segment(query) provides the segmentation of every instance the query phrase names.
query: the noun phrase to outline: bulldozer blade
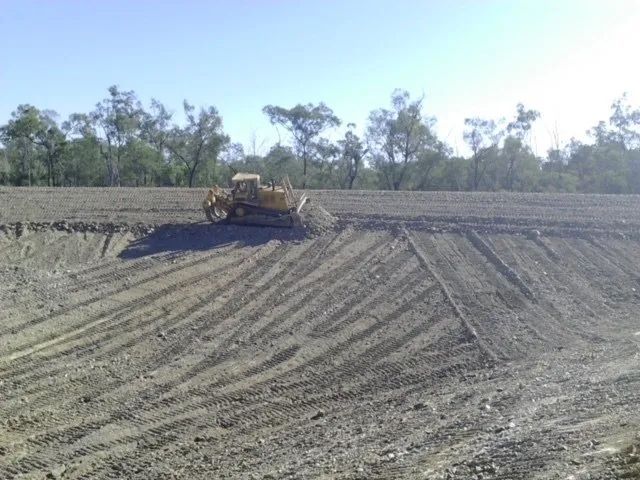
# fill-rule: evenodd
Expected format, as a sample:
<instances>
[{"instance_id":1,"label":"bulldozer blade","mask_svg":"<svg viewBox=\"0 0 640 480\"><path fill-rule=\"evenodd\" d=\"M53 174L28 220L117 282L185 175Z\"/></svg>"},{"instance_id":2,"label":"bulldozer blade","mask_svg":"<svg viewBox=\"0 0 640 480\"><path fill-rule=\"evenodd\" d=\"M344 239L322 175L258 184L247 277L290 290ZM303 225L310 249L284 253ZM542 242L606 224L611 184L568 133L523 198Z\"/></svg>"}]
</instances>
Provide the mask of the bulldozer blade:
<instances>
[{"instance_id":1,"label":"bulldozer blade","mask_svg":"<svg viewBox=\"0 0 640 480\"><path fill-rule=\"evenodd\" d=\"M296 209L296 213L300 214L299 213L304 205L308 200L306 193L305 194L304 192L298 200Z\"/></svg>"},{"instance_id":2,"label":"bulldozer blade","mask_svg":"<svg viewBox=\"0 0 640 480\"><path fill-rule=\"evenodd\" d=\"M304 226L301 215L297 212L293 212L291 213L292 225L294 227L302 227Z\"/></svg>"},{"instance_id":3,"label":"bulldozer blade","mask_svg":"<svg viewBox=\"0 0 640 480\"><path fill-rule=\"evenodd\" d=\"M215 223L218 219L217 220L214 210L213 212L213 207L209 202L205 201L204 203L203 201L203 209L207 218L210 222Z\"/></svg>"}]
</instances>

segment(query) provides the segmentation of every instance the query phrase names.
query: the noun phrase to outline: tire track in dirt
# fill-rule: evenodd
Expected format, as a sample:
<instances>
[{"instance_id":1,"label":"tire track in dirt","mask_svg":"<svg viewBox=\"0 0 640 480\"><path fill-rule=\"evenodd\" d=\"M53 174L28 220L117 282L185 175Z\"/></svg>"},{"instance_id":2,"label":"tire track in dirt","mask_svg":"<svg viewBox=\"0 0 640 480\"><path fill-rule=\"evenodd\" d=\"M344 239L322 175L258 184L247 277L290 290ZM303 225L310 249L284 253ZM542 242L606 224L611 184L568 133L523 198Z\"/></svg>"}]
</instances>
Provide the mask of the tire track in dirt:
<instances>
[{"instance_id":1,"label":"tire track in dirt","mask_svg":"<svg viewBox=\"0 0 640 480\"><path fill-rule=\"evenodd\" d=\"M314 286L322 286L331 278L337 279L348 273L353 273L353 267L364 262L364 259L374 257L379 249L383 248L388 240L383 237L368 248L364 248L354 257L339 266L329 270L307 283L303 284L300 279L293 276L277 284L275 290L270 293L263 293L261 297L266 297L266 304L253 307L253 312L242 318L224 339L224 343L231 343L235 341L245 332L248 327L258 321L265 305L272 306L277 304L282 292L286 292L295 286L299 287L303 285L309 292L301 298L291 297L294 302L292 312L297 310L317 294L314 290ZM221 354L204 359L196 365L185 375L192 376L229 359L231 353L224 350ZM301 277L306 277L315 272L318 265L325 259L319 255L314 258L310 264L306 264L297 274ZM281 321L276 317L275 322ZM256 299L251 303L257 303Z\"/></svg>"},{"instance_id":2,"label":"tire track in dirt","mask_svg":"<svg viewBox=\"0 0 640 480\"><path fill-rule=\"evenodd\" d=\"M281 251L279 255L259 260L254 271L249 272L248 276L238 275L236 279L236 274L224 268L225 278L231 279L223 289L209 288L209 293L195 304L179 315L173 315L174 318L182 317L182 321L176 324L172 320L159 325L154 321L147 321L160 329L165 329L168 334L180 335L184 344L185 334L187 341L200 334L206 333L206 329L198 328L195 333L190 333L188 328L194 323L202 322L207 317L217 314L225 318L227 313L234 310L228 306L238 307L238 303L228 301L212 310L205 309L215 298L228 296L232 299L236 296L234 292L236 288L243 290L245 284L252 285L252 288L257 288L257 282L266 277L271 276L270 272L274 272L273 275L277 275L276 271L281 263L289 263L294 262L304 255L307 250L314 247L316 243L311 243L304 248L296 249L293 260L284 260L289 252ZM203 314L190 323L184 320L189 318L192 314L203 309ZM333 243L337 238L333 237L329 243ZM118 352L125 347L120 346Z\"/></svg>"},{"instance_id":3,"label":"tire track in dirt","mask_svg":"<svg viewBox=\"0 0 640 480\"><path fill-rule=\"evenodd\" d=\"M493 235L493 241L501 251L507 262L528 276L530 282L534 283L540 295L540 301L532 305L518 314L523 320L522 325L531 330L533 337L539 339L543 345L563 345L585 335L585 324L575 325L576 319L593 318L597 315L589 305L597 306L600 293L585 285L587 279L576 278L576 270L566 265L569 260L560 263L549 258L542 249L528 247L529 241L521 237L514 237L502 235Z\"/></svg>"},{"instance_id":4,"label":"tire track in dirt","mask_svg":"<svg viewBox=\"0 0 640 480\"><path fill-rule=\"evenodd\" d=\"M562 259L560 255L551 247L546 239L540 233L536 231L535 233L529 235L528 238L541 248L553 262L560 262Z\"/></svg>"},{"instance_id":5,"label":"tire track in dirt","mask_svg":"<svg viewBox=\"0 0 640 480\"><path fill-rule=\"evenodd\" d=\"M329 244L329 245L333 243L336 239L335 238L331 238ZM326 250L326 248L322 249L317 250L321 252L324 250Z\"/></svg>"},{"instance_id":6,"label":"tire track in dirt","mask_svg":"<svg viewBox=\"0 0 640 480\"><path fill-rule=\"evenodd\" d=\"M587 236L586 238L587 242L593 246L598 253L598 256L603 258L606 264L610 265L615 270L622 273L627 276L632 280L638 282L640 281L640 276L637 270L629 268L629 264L620 261L620 255L612 255L609 247L604 245L598 240L592 236Z\"/></svg>"},{"instance_id":7,"label":"tire track in dirt","mask_svg":"<svg viewBox=\"0 0 640 480\"><path fill-rule=\"evenodd\" d=\"M213 274L214 273L218 273L221 271L227 270L226 266L212 270L209 270L209 273ZM207 303L206 301L207 299L211 299L211 295L220 295L218 294L221 293L227 293L225 292L221 292L217 293L212 294L208 297L201 301L199 306L201 306ZM247 280L251 280L251 278L247 278ZM193 312L187 311L187 313L191 313ZM201 262L197 262L195 263L199 263ZM177 316L179 315L175 315L173 316Z\"/></svg>"},{"instance_id":8,"label":"tire track in dirt","mask_svg":"<svg viewBox=\"0 0 640 480\"><path fill-rule=\"evenodd\" d=\"M375 323L368 328L351 336L351 337L331 348L329 352L323 352L309 360L295 367L294 370L282 374L296 378L295 372L314 371L315 368L327 363L333 365L334 362L328 362L329 359L335 359L337 353L350 352L355 344L363 341L375 332L386 327L390 319L397 319L409 311L416 304L416 300L420 299L424 299L429 292L435 292L432 285L425 287L416 287L410 299L390 312L388 312L381 318L377 318ZM314 377L319 377L311 381L305 381L301 384L317 387L319 378L324 378L324 382L332 383L335 379L327 379L327 373L323 371L319 373L314 373ZM362 367L361 362L354 362L350 357L341 368L346 369L351 375ZM378 354L383 355L380 346L384 344L381 343L374 347L371 347L363 357L373 358L372 352L378 349ZM415 337L416 333L425 329L424 325L421 324L416 331L412 332L411 337ZM301 385L299 381L295 380L295 385ZM396 345L396 339L389 340ZM388 354L388 350L385 350L384 355Z\"/></svg>"},{"instance_id":9,"label":"tire track in dirt","mask_svg":"<svg viewBox=\"0 0 640 480\"><path fill-rule=\"evenodd\" d=\"M45 386L44 385L43 390L47 391L50 387ZM80 379L78 381L79 384L82 384L84 380ZM29 365L27 362L27 366L25 368L29 369ZM47 368L46 365L44 366L45 370ZM45 398L44 400L46 400ZM115 333L114 334L115 336Z\"/></svg>"},{"instance_id":10,"label":"tire track in dirt","mask_svg":"<svg viewBox=\"0 0 640 480\"><path fill-rule=\"evenodd\" d=\"M171 267L166 270L154 274L141 280L118 287L112 290L71 305L66 306L56 311L49 314L34 318L22 324L6 328L0 331L0 335L16 334L20 333L29 328L47 321L70 313L81 308L104 301L106 297L116 295L125 292L134 288L143 286L154 281L166 276L198 265L204 261L219 256L218 251L207 256L207 259L195 258L182 264ZM127 306L120 306L120 311L126 310Z\"/></svg>"},{"instance_id":11,"label":"tire track in dirt","mask_svg":"<svg viewBox=\"0 0 640 480\"><path fill-rule=\"evenodd\" d=\"M228 257L224 259L228 262L202 273L198 276L189 277L176 284L163 288L161 295L156 292L151 292L127 302L121 302L120 306L109 312L93 312L88 319L93 320L98 319L105 315L120 315L135 311L136 302L148 303L147 298L161 297L175 290L189 286L206 278L207 273L211 275L223 272L234 266L236 259ZM160 279L168 274L173 274L186 272L191 267L200 267L206 262L219 256L222 252L202 257L196 257L187 262L171 267L167 270L162 271L145 278L129 284L116 290L88 300L88 302L96 302L108 300L110 297L138 287L143 287L147 284ZM78 308L78 304L66 307L60 311L52 313L49 318L58 316L67 313L71 310ZM237 261L238 263L243 261L242 256ZM84 306L85 302L79 305ZM248 257L250 262L252 257Z\"/></svg>"},{"instance_id":12,"label":"tire track in dirt","mask_svg":"<svg viewBox=\"0 0 640 480\"><path fill-rule=\"evenodd\" d=\"M264 271L263 268L271 268L281 257L285 253L284 249L276 249L265 256L256 259L260 262L259 268L252 273L258 276ZM186 314L190 315L199 309L207 307L210 300L221 293L224 293L225 290L219 290L215 293L210 294L209 298L206 297L195 305L189 306L185 312L165 312L160 317L166 317L170 315L174 318L179 315ZM133 317L133 323L130 331L137 334L140 324L135 321L137 317ZM166 359L168 355L165 347L161 354L156 355L156 358ZM117 329L114 333L111 328L104 330L110 335L118 335L122 332ZM158 317L151 317L144 322L152 325L158 318ZM156 365L152 361L145 364L146 369L149 370ZM190 337L188 335L182 338L182 343L186 343ZM51 359L56 358L60 354L57 352L51 355ZM108 358L109 350L104 351L100 352ZM130 343L135 344L139 341L137 336ZM80 378L77 383L81 386L84 382ZM33 371L33 366L28 365L28 371ZM47 368L47 363L43 361L45 370ZM43 387L49 393L50 387ZM49 371L44 371L45 376L49 375ZM229 288L235 285L229 284ZM63 370L67 367L59 367ZM251 261L245 263L250 265ZM113 350L110 354L113 355ZM46 395L44 398L46 402Z\"/></svg>"},{"instance_id":13,"label":"tire track in dirt","mask_svg":"<svg viewBox=\"0 0 640 480\"><path fill-rule=\"evenodd\" d=\"M608 269L598 265L592 255L588 255L584 250L583 245L587 244L586 240L578 239L556 239L557 249L565 259L567 266L567 278L572 284L570 297L582 308L587 311L588 317L594 321L600 317L615 317L616 313L615 309L611 307L609 300L610 296L611 284L608 280L604 280L602 273ZM575 300L576 296L580 301Z\"/></svg>"},{"instance_id":14,"label":"tire track in dirt","mask_svg":"<svg viewBox=\"0 0 640 480\"><path fill-rule=\"evenodd\" d=\"M410 246L418 258L421 264L429 274L429 275L435 279L448 302L451 306L456 315L460 320L469 339L477 342L481 349L491 361L497 361L498 357L483 339L479 338L478 334L475 328L468 319L453 296L448 286L439 274L427 259L424 253L413 239L409 231L405 229L403 232L407 238Z\"/></svg>"},{"instance_id":15,"label":"tire track in dirt","mask_svg":"<svg viewBox=\"0 0 640 480\"><path fill-rule=\"evenodd\" d=\"M443 277L443 281L450 287L452 296L467 319L474 318L473 325L478 334L495 354L501 359L510 359L525 355L530 351L532 334L537 335L534 328L522 318L523 313L540 307L537 303L531 302L516 287L497 271L464 235L440 234L433 235L423 234L416 236L422 240L420 244L425 247L429 260ZM540 343L542 338L534 341Z\"/></svg>"},{"instance_id":16,"label":"tire track in dirt","mask_svg":"<svg viewBox=\"0 0 640 480\"><path fill-rule=\"evenodd\" d=\"M105 266L109 269L106 271L99 266L78 272L72 274L76 277L80 277L82 284L70 290L73 293L86 289L101 285L113 283L117 279L126 279L132 274L137 277L148 269L157 269L164 262L176 263L178 259L184 259L195 258L212 259L219 255L223 255L229 251L239 249L240 245L237 240L232 240L223 244L217 245L212 253L208 254L202 253L195 251L194 252L175 250L162 253L153 253L137 259L128 260L124 260L125 264L123 266L123 260L115 260L115 265L110 262ZM172 273L172 268L177 268L168 265L167 273Z\"/></svg>"},{"instance_id":17,"label":"tire track in dirt","mask_svg":"<svg viewBox=\"0 0 640 480\"><path fill-rule=\"evenodd\" d=\"M255 387L250 390L232 396L227 398L223 397L219 399L211 398L207 396L204 404L196 405L182 406L181 411L175 413L181 415L189 411L195 411L205 407L209 409L213 408L214 404L219 405L222 401L222 404L231 406L230 411L236 411L238 402L256 401L265 394L260 391L256 391ZM369 360L362 363L369 363L380 356L384 356L390 350L414 337L425 329L424 325L420 325L417 329L415 329L400 339L394 339L386 344L381 344L377 345L361 356L362 360ZM164 423L151 432L158 436L164 438L166 433L173 432L177 429L185 428L193 424L193 419L181 417L173 423ZM316 390L320 386L317 381L310 382L308 381L302 384ZM317 402L312 402L303 406L306 411L316 407ZM347 374L352 374L353 371L352 362L346 362ZM399 309L389 314L389 318L394 318L398 317ZM96 446L90 450L100 451L104 451L104 446ZM296 389L302 385L293 384L288 389ZM325 382L334 382L336 378L327 380L324 374ZM280 387L277 392L279 394L283 392L285 387ZM399 370L397 369L390 373L395 376ZM164 418L166 421L166 415L162 414L157 418ZM286 406L285 411L291 413L291 409ZM271 390L267 390L267 396L272 395ZM406 309L407 305L402 305L400 309ZM273 419L275 415L271 414L267 417ZM128 437L125 442L132 441ZM149 421L142 422L146 425ZM409 381L415 381L414 377ZM344 398L343 394L338 398ZM271 383L267 381L265 385ZM361 362L355 362L359 365ZM404 367L398 367L400 370Z\"/></svg>"},{"instance_id":18,"label":"tire track in dirt","mask_svg":"<svg viewBox=\"0 0 640 480\"><path fill-rule=\"evenodd\" d=\"M238 249L238 244L233 244L221 247L208 254L183 254L179 256L185 258L182 262L170 265L162 264L161 262L170 260L171 262L175 261L175 256L163 256L159 258L155 257L141 261L134 260L133 263L122 266L111 271L101 272L96 276L91 277L88 281L85 281L75 289L71 289L71 293L75 293L84 290L98 286L114 284L124 280L128 280L132 275L138 277L145 273L149 270L153 270L153 274L148 277L144 277L130 284L132 286L137 286L145 283L196 265L201 262L206 262L220 257L224 258L225 254ZM162 267L166 267L163 271Z\"/></svg>"},{"instance_id":19,"label":"tire track in dirt","mask_svg":"<svg viewBox=\"0 0 640 480\"><path fill-rule=\"evenodd\" d=\"M511 267L505 263L503 259L473 230L471 230L467 233L467 237L470 241L505 278L514 285L519 288L523 295L532 301L535 301L535 296L529 287Z\"/></svg>"},{"instance_id":20,"label":"tire track in dirt","mask_svg":"<svg viewBox=\"0 0 640 480\"><path fill-rule=\"evenodd\" d=\"M398 312L395 312L396 315ZM406 308L405 306L404 308Z\"/></svg>"},{"instance_id":21,"label":"tire track in dirt","mask_svg":"<svg viewBox=\"0 0 640 480\"><path fill-rule=\"evenodd\" d=\"M212 274L221 272L228 269L228 265L216 268L214 271L208 271L202 272L192 277L182 280L176 284L165 287L159 290L153 290L146 294L125 302L121 302L119 307L106 312L96 312L87 316L90 321L80 326L53 333L46 339L41 338L39 343L30 346L26 346L21 350L10 352L7 358L11 361L24 356L29 355L59 341L64 342L67 336L74 338L74 335L84 336L87 329L94 325L98 325L106 321L111 317L116 318L123 315L126 315L152 303L156 300L164 297L175 291L191 286L210 277ZM162 274L152 275L153 280L146 279L135 284L123 288L116 293L120 293L150 282L159 278ZM192 261L189 265L175 270L183 270L195 266L202 266L202 261Z\"/></svg>"},{"instance_id":22,"label":"tire track in dirt","mask_svg":"<svg viewBox=\"0 0 640 480\"><path fill-rule=\"evenodd\" d=\"M244 376L243 374L240 374L236 377L243 380ZM216 384L217 387L219 387L223 385L222 383L218 382ZM223 384L226 385L229 383L227 383Z\"/></svg>"},{"instance_id":23,"label":"tire track in dirt","mask_svg":"<svg viewBox=\"0 0 640 480\"><path fill-rule=\"evenodd\" d=\"M310 338L316 338L329 335L335 335L343 328L358 319L360 310L364 308L370 311L375 311L378 303L389 301L389 298L393 298L405 289L411 280L417 280L416 271L410 270L402 275L397 280L393 274L388 277L376 279L365 288L356 289L349 294L345 300L338 305L334 304L334 310L325 315L323 319L314 323L309 331ZM404 267L410 264L411 258L406 255L396 255L385 269L394 272L394 270L404 271ZM293 327L298 328L299 324Z\"/></svg>"},{"instance_id":24,"label":"tire track in dirt","mask_svg":"<svg viewBox=\"0 0 640 480\"><path fill-rule=\"evenodd\" d=\"M354 277L365 274L373 261L375 269L375 264L384 253L388 245L387 241L364 250L361 254L304 286L304 290L308 291L301 299L297 300L283 311L274 315L274 319L263 326L249 337L248 342L255 341L259 339L268 340L276 339L286 331L304 331L304 325L307 321L307 314L300 317L299 312L304 308L308 309L319 308L321 304L326 304L329 297L332 304L336 305L335 295L338 291L341 295L348 294L352 302L365 300L357 297L359 291L362 298L362 292L355 284ZM396 250L386 257L386 261L396 262L399 257ZM329 288L323 285L330 283ZM285 322L289 320L293 322L290 324ZM323 322L315 322L316 326ZM355 287L357 293L352 293ZM289 302L277 306L280 307ZM331 278L332 282L327 282Z\"/></svg>"},{"instance_id":25,"label":"tire track in dirt","mask_svg":"<svg viewBox=\"0 0 640 480\"><path fill-rule=\"evenodd\" d=\"M55 440L57 444L67 444L81 438L92 431L107 424L103 421L101 422L87 424L82 428L71 427L60 431L57 431L55 435L50 436L46 434L33 444L41 447L50 445L46 442L47 438L51 441ZM113 387L113 385L101 385L102 388L97 392L93 388L92 393L96 394L100 391L106 391ZM25 474L29 470L28 466L20 471ZM266 265L270 267L273 265Z\"/></svg>"},{"instance_id":26,"label":"tire track in dirt","mask_svg":"<svg viewBox=\"0 0 640 480\"><path fill-rule=\"evenodd\" d=\"M415 366L414 362L386 365L378 369L378 373L385 372L374 384L369 383L336 393L317 384L315 392L320 389L320 394L311 397L303 393L291 400L270 400L261 402L268 404L269 410L264 410L258 399L252 398L247 409L239 410L243 398L229 398L228 416L211 420L202 417L190 418L181 418L172 422L159 424L148 431L161 443L155 440L146 445L138 443L141 447L136 451L137 458L150 453L173 443L185 441L184 435L176 432L191 430L202 431L213 428L231 429L235 431L257 431L262 427L272 428L276 425L280 426L306 418L308 423L309 415L319 409L331 411L338 405L346 401L354 401L370 393L373 387L387 391L398 390L417 383L424 385L434 380L461 374L466 367L463 359L459 364L441 366L441 357L432 356L429 361L439 366L427 372L407 374L408 368ZM96 471L91 474L101 473L110 468L119 459L112 459ZM104 446L87 449L85 453L90 454L104 451ZM463 347L454 350L458 356L472 346L467 344ZM202 409L209 412L213 407L209 406ZM421 355L421 361L428 357ZM128 438L122 442L133 441ZM135 465L135 460L128 456ZM281 387L277 392L283 392ZM478 355L478 350L474 348Z\"/></svg>"}]
</instances>

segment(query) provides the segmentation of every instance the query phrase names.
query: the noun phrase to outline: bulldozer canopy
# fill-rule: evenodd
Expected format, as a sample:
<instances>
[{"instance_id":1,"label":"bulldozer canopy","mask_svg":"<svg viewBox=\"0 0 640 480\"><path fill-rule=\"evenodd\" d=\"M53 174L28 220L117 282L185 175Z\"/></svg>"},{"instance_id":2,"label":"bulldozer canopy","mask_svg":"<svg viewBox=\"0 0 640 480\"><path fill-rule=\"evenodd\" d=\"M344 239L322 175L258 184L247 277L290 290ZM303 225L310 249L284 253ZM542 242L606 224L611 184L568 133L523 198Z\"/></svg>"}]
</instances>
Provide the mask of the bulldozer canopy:
<instances>
[{"instance_id":1,"label":"bulldozer canopy","mask_svg":"<svg viewBox=\"0 0 640 480\"><path fill-rule=\"evenodd\" d=\"M237 173L230 179L234 182L245 181L251 181L255 180L259 182L260 178L261 177L257 174L245 173Z\"/></svg>"}]
</instances>

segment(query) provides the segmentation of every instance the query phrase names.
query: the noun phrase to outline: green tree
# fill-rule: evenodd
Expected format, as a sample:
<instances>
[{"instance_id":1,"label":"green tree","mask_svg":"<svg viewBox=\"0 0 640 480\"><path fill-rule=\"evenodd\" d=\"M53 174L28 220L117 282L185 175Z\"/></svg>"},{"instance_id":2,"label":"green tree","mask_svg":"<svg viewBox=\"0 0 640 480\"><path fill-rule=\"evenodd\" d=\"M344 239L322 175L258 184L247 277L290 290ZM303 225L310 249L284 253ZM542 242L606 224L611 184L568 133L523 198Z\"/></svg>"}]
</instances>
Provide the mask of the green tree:
<instances>
[{"instance_id":1,"label":"green tree","mask_svg":"<svg viewBox=\"0 0 640 480\"><path fill-rule=\"evenodd\" d=\"M504 182L499 186L510 191L537 191L539 187L538 183L540 175L540 163L539 161L528 146L524 146L521 139L513 136L509 136L505 139L503 147L499 153L502 158L501 165L507 164L508 166Z\"/></svg>"},{"instance_id":2,"label":"green tree","mask_svg":"<svg viewBox=\"0 0 640 480\"><path fill-rule=\"evenodd\" d=\"M87 114L75 113L70 115L67 121L63 122L62 128L68 134L68 147L62 162L61 176L63 185L76 186L105 186L104 164L100 148L100 140L97 136L94 124L91 117Z\"/></svg>"},{"instance_id":3,"label":"green tree","mask_svg":"<svg viewBox=\"0 0 640 480\"><path fill-rule=\"evenodd\" d=\"M376 167L380 172L388 187L394 190L399 190L403 187L410 165L418 160L419 155L434 143L435 137L430 130L435 122L433 118L424 116L422 111L423 105L423 98L411 102L409 92L402 90L395 90L392 94L391 99L392 109L377 109L370 113L367 131L367 141Z\"/></svg>"},{"instance_id":4,"label":"green tree","mask_svg":"<svg viewBox=\"0 0 640 480\"><path fill-rule=\"evenodd\" d=\"M188 186L192 187L196 184L197 174L208 163L211 173L211 181L216 181L216 166L220 154L229 141L229 137L222 132L222 119L215 107L201 108L197 115L194 107L185 100L183 104L184 112L188 123L182 128L177 126L172 129L166 143L167 148L176 161L183 165L187 171Z\"/></svg>"},{"instance_id":5,"label":"green tree","mask_svg":"<svg viewBox=\"0 0 640 480\"><path fill-rule=\"evenodd\" d=\"M640 109L635 109L630 106L628 100L626 92L611 105L612 113L609 120L611 127L609 140L620 144L628 150L640 147Z\"/></svg>"},{"instance_id":6,"label":"green tree","mask_svg":"<svg viewBox=\"0 0 640 480\"><path fill-rule=\"evenodd\" d=\"M287 175L294 184L301 185L303 181L303 169L294 152L290 147L284 146L278 144L271 148L264 159L264 177L270 180L277 180Z\"/></svg>"},{"instance_id":7,"label":"green tree","mask_svg":"<svg viewBox=\"0 0 640 480\"><path fill-rule=\"evenodd\" d=\"M472 152L472 156L470 181L472 190L478 190L488 165L488 160L497 147L503 134L494 120L488 120L477 118L465 118L465 130L462 136L469 146Z\"/></svg>"},{"instance_id":8,"label":"green tree","mask_svg":"<svg viewBox=\"0 0 640 480\"><path fill-rule=\"evenodd\" d=\"M470 160L460 157L450 157L442 160L435 168L435 172L433 178L432 187L439 190L445 190L460 191L468 189L470 183L469 178L470 167L469 169Z\"/></svg>"},{"instance_id":9,"label":"green tree","mask_svg":"<svg viewBox=\"0 0 640 480\"><path fill-rule=\"evenodd\" d=\"M414 169L412 187L418 190L429 190L433 188L435 179L432 176L439 164L449 158L451 154L451 150L445 143L438 140L433 140L427 147L422 149L418 154Z\"/></svg>"},{"instance_id":10,"label":"green tree","mask_svg":"<svg viewBox=\"0 0 640 480\"><path fill-rule=\"evenodd\" d=\"M170 137L171 129L170 122L173 116L160 101L152 98L150 110L142 112L141 125L141 139L149 144L155 153L152 158L146 158L137 169L141 173L146 185L146 177L148 172L152 170L157 173L166 172L169 166L169 158L167 146Z\"/></svg>"},{"instance_id":11,"label":"green tree","mask_svg":"<svg viewBox=\"0 0 640 480\"><path fill-rule=\"evenodd\" d=\"M55 121L56 112L48 111L41 111L30 105L19 105L16 111L12 112L12 117L6 126L2 127L2 135L8 142L15 141L22 144L22 148L30 152L31 156L36 153L42 159L47 171L47 183L50 187L55 185L55 172L57 164L61 158L66 145L66 136ZM31 149L22 141L31 143ZM31 177L29 173L29 184L31 184Z\"/></svg>"},{"instance_id":12,"label":"green tree","mask_svg":"<svg viewBox=\"0 0 640 480\"><path fill-rule=\"evenodd\" d=\"M521 153L524 149L524 146L530 132L533 123L541 114L535 110L526 110L523 104L519 103L516 108L517 111L516 118L507 125L507 130L509 137L510 148L505 150L507 154L506 187L509 191L513 190L515 178L516 178L518 167L517 160L522 157Z\"/></svg>"},{"instance_id":13,"label":"green tree","mask_svg":"<svg viewBox=\"0 0 640 480\"><path fill-rule=\"evenodd\" d=\"M279 125L285 128L291 135L293 139L293 148L298 157L302 159L303 166L302 179L302 189L306 188L308 164L313 156L314 148L321 133L327 129L339 126L341 122L339 118L335 116L332 110L323 103L316 105L310 103L306 105L299 104L290 109L272 105L265 106L263 110L272 125Z\"/></svg>"},{"instance_id":14,"label":"green tree","mask_svg":"<svg viewBox=\"0 0 640 480\"><path fill-rule=\"evenodd\" d=\"M314 155L312 163L314 167L312 186L322 188L340 188L344 173L342 172L341 151L340 147L326 139L322 138L313 145Z\"/></svg>"},{"instance_id":15,"label":"green tree","mask_svg":"<svg viewBox=\"0 0 640 480\"><path fill-rule=\"evenodd\" d=\"M352 190L354 183L358 177L361 167L368 152L360 138L354 132L355 124L349 123L346 131L342 140L338 141L339 149L340 147L345 172L341 186Z\"/></svg>"},{"instance_id":16,"label":"green tree","mask_svg":"<svg viewBox=\"0 0 640 480\"><path fill-rule=\"evenodd\" d=\"M107 184L111 186L120 186L120 166L133 140L139 138L140 126L142 118L142 107L133 91L120 91L116 85L108 88L109 96L96 105L96 109L89 115L95 127L97 136L100 140L99 145L100 151L105 161L107 173Z\"/></svg>"},{"instance_id":17,"label":"green tree","mask_svg":"<svg viewBox=\"0 0 640 480\"><path fill-rule=\"evenodd\" d=\"M6 148L0 148L0 184L5 185L9 184L10 178L10 165L8 157L8 153Z\"/></svg>"}]
</instances>

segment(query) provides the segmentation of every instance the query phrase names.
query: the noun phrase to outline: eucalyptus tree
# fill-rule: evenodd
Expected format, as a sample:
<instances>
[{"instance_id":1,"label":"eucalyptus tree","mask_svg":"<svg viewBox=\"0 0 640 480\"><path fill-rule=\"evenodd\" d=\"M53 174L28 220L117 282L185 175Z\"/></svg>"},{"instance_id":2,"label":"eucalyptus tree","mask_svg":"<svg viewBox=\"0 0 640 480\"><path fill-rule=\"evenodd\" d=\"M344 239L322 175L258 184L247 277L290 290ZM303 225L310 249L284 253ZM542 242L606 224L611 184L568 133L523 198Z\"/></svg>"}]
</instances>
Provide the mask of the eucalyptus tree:
<instances>
[{"instance_id":1,"label":"eucalyptus tree","mask_svg":"<svg viewBox=\"0 0 640 480\"><path fill-rule=\"evenodd\" d=\"M13 112L8 124L2 127L2 137L8 142L18 142L28 165L29 184L31 184L31 171L28 157L35 154L41 157L46 168L47 174L47 185L55 186L55 174L56 167L61 158L67 144L66 135L60 128L54 118L58 115L52 111L41 111L30 105L19 105L17 110Z\"/></svg>"},{"instance_id":2,"label":"eucalyptus tree","mask_svg":"<svg viewBox=\"0 0 640 480\"><path fill-rule=\"evenodd\" d=\"M391 109L377 109L370 113L366 136L367 141L375 167L379 170L388 188L395 190L401 189L405 183L409 167L417 161L420 154L429 148L436 138L431 129L436 120L423 114L423 97L412 101L408 92L403 90L395 90L391 97Z\"/></svg>"},{"instance_id":3,"label":"eucalyptus tree","mask_svg":"<svg viewBox=\"0 0 640 480\"><path fill-rule=\"evenodd\" d=\"M185 100L182 104L187 121L184 127L174 126L171 130L166 145L172 157L187 169L188 186L192 187L196 184L197 175L208 162L212 166L212 178L216 175L215 171L219 157L224 148L228 144L230 139L222 130L222 119L215 107L203 107L197 113L194 106L190 104Z\"/></svg>"},{"instance_id":4,"label":"eucalyptus tree","mask_svg":"<svg viewBox=\"0 0 640 480\"><path fill-rule=\"evenodd\" d=\"M541 116L538 111L531 109L527 110L521 102L516 107L516 115L515 119L508 123L507 128L509 148L504 149L508 154L508 159L507 163L505 185L508 190L512 192L518 169L518 160L527 154L527 142L533 123Z\"/></svg>"},{"instance_id":5,"label":"eucalyptus tree","mask_svg":"<svg viewBox=\"0 0 640 480\"><path fill-rule=\"evenodd\" d=\"M120 186L121 182L120 175L120 169L124 158L133 141L139 138L141 121L143 116L143 110L141 105L133 91L121 91L116 85L108 88L109 96L96 105L95 110L88 115L94 125L99 144L100 152L105 161L107 185L114 186Z\"/></svg>"},{"instance_id":6,"label":"eucalyptus tree","mask_svg":"<svg viewBox=\"0 0 640 480\"><path fill-rule=\"evenodd\" d=\"M308 165L314 154L314 147L317 143L321 133L330 128L339 126L341 121L328 106L322 103L315 105L310 103L306 105L299 104L290 109L272 105L265 106L263 110L272 125L280 125L290 133L293 139L293 150L303 162L303 171L302 188L306 188Z\"/></svg>"},{"instance_id":7,"label":"eucalyptus tree","mask_svg":"<svg viewBox=\"0 0 640 480\"><path fill-rule=\"evenodd\" d=\"M611 107L612 113L609 120L611 126L612 138L616 141L623 145L625 149L630 150L636 148L640 148L640 108L634 108L629 104L626 92L619 98L615 100Z\"/></svg>"},{"instance_id":8,"label":"eucalyptus tree","mask_svg":"<svg viewBox=\"0 0 640 480\"><path fill-rule=\"evenodd\" d=\"M167 148L167 144L170 137L171 123L172 115L160 101L152 99L149 111L142 112L141 125L141 137L151 145L156 152L159 162L163 163L166 159L165 155Z\"/></svg>"},{"instance_id":9,"label":"eucalyptus tree","mask_svg":"<svg viewBox=\"0 0 640 480\"><path fill-rule=\"evenodd\" d=\"M465 129L463 133L463 138L468 145L472 152L470 181L472 190L478 190L488 165L489 154L497 149L498 145L503 134L494 120L488 120L476 117L474 118L465 118Z\"/></svg>"},{"instance_id":10,"label":"eucalyptus tree","mask_svg":"<svg viewBox=\"0 0 640 480\"><path fill-rule=\"evenodd\" d=\"M345 176L343 186L352 189L368 151L363 142L354 132L355 124L349 123L347 126L347 130L344 135L343 139L339 140L338 144L341 150L341 154L346 168Z\"/></svg>"}]
</instances>

